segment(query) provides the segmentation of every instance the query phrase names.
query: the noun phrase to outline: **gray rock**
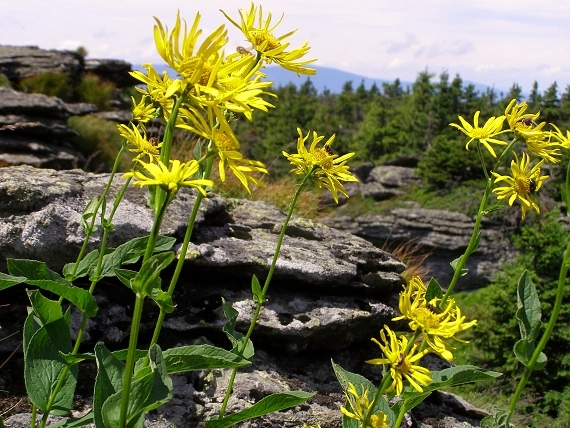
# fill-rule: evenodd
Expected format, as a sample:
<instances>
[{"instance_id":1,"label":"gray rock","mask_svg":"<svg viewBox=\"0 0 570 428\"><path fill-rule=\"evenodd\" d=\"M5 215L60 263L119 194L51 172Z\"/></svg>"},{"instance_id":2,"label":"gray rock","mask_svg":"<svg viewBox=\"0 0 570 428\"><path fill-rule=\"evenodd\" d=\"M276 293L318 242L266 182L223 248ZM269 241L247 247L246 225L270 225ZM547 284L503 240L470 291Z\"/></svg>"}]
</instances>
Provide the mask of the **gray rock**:
<instances>
[{"instance_id":1,"label":"gray rock","mask_svg":"<svg viewBox=\"0 0 570 428\"><path fill-rule=\"evenodd\" d=\"M21 80L25 78L47 73L67 73L73 79L77 79L83 68L83 59L78 53L71 51L49 50L40 49L36 46L18 46L0 45L0 73L5 74L12 83L17 84Z\"/></svg>"},{"instance_id":2,"label":"gray rock","mask_svg":"<svg viewBox=\"0 0 570 428\"><path fill-rule=\"evenodd\" d=\"M104 80L112 82L118 88L132 86L141 83L128 73L132 71L131 64L125 61L116 59L86 59L84 63L84 72L95 74Z\"/></svg>"}]
</instances>

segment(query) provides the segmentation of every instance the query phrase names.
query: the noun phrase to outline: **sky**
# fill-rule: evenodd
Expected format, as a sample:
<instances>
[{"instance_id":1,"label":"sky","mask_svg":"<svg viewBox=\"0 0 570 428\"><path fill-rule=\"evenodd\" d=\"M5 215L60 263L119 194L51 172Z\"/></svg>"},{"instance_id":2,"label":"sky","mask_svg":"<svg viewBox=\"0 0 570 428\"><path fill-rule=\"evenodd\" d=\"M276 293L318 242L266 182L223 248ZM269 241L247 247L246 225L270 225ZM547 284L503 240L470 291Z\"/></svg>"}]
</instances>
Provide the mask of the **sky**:
<instances>
[{"instance_id":1,"label":"sky","mask_svg":"<svg viewBox=\"0 0 570 428\"><path fill-rule=\"evenodd\" d=\"M265 0L260 3L265 11L272 12L274 21L285 15L274 33L278 36L297 28L296 33L289 39L293 48L308 40L310 46L309 57L317 59L316 65L335 68L368 77L392 80L413 81L419 72L427 70L437 75L447 70L451 77L458 73L462 79L506 90L516 83L528 94L535 80L541 92L557 81L560 92L570 85L570 0L469 0ZM0 44L17 45L35 45L45 49L75 49L81 45L88 50L88 58L123 59L137 66L144 62L163 63L154 46L153 33L154 15L169 28L173 26L177 10L190 25L197 11L202 14L201 27L206 35L225 22L229 31L228 53L239 46L248 47L244 36L219 12L220 8L238 21L238 9L249 9L250 0L175 1L171 0L0 0Z\"/></svg>"}]
</instances>

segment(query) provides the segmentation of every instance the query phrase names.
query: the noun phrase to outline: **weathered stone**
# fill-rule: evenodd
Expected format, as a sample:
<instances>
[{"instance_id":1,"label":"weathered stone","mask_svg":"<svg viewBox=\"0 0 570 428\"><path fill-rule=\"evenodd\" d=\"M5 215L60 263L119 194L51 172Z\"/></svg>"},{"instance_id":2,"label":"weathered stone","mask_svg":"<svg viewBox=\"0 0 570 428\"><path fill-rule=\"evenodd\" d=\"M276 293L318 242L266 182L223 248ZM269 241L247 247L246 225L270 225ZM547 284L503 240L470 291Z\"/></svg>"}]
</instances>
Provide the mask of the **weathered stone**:
<instances>
[{"instance_id":1,"label":"weathered stone","mask_svg":"<svg viewBox=\"0 0 570 428\"><path fill-rule=\"evenodd\" d=\"M141 83L129 74L132 70L130 63L122 60L114 59L86 59L84 65L84 72L94 74L105 80L112 82L115 86L120 88L123 87L134 86Z\"/></svg>"},{"instance_id":2,"label":"weathered stone","mask_svg":"<svg viewBox=\"0 0 570 428\"><path fill-rule=\"evenodd\" d=\"M12 83L17 84L22 79L48 73L66 73L73 79L78 78L83 68L83 59L77 52L56 50L47 50L41 49L36 46L18 46L0 45L0 73L5 74Z\"/></svg>"}]
</instances>

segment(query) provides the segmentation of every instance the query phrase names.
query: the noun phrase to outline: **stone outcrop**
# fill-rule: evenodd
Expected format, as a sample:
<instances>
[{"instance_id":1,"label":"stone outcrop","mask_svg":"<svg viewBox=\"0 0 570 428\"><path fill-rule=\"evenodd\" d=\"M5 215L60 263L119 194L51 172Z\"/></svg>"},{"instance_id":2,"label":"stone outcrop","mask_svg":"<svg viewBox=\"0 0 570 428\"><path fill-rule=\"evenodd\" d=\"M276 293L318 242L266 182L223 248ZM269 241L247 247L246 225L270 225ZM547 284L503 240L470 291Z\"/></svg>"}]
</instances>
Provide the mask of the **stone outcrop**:
<instances>
[{"instance_id":1,"label":"stone outcrop","mask_svg":"<svg viewBox=\"0 0 570 428\"><path fill-rule=\"evenodd\" d=\"M347 369L377 381L380 374L376 367L364 364L364 360L378 356L379 349L370 340L385 323L391 323L404 264L362 238L295 216L288 228L268 298L253 336L256 352L255 363L239 374L229 408L231 413L273 392L291 389L315 390L318 394L305 405L240 425L244 427L298 427L305 423L320 423L323 428L340 427L339 406L345 402L330 365L331 358ZM211 194L201 206L191 245L175 296L176 309L166 320L160 345L167 347L196 343L210 343L227 347L226 340L220 330L222 324L221 297L225 297L239 312L237 329L244 331L252 313L250 282L252 273L264 280L285 213L265 203L225 199ZM82 242L80 219L86 202L101 191L109 176L89 174L79 170L59 171L22 166L0 169L0 260L10 257L42 259L55 271L74 259ZM226 384L226 370L174 376L174 400L149 416L146 427L172 426L195 427L206 417L217 413L220 405L217 399ZM134 297L131 291L113 279L104 279L95 292L100 310L89 322L85 342L86 351L101 339L112 349L125 348ZM481 415L448 394L437 393L413 413L406 426L478 426ZM129 188L115 218L109 246L116 246L131 238L147 234L153 221L144 190ZM16 330L26 315L24 287L17 286L3 292L3 302L10 304L0 312L0 339ZM195 194L184 190L169 208L161 233L181 239ZM141 329L141 344L148 342L157 310L149 302ZM13 389L17 372L14 368L0 372L0 386L4 389ZM17 348L18 338L14 336L0 342L0 359ZM89 408L90 375L80 386L78 400ZM28 416L20 414L8 420L8 426L17 427ZM123 184L119 178L113 183L113 193ZM71 324L77 328L78 314L73 313ZM87 364L82 370L94 372L96 367ZM22 355L17 354L12 363L17 367ZM421 423L416 415L428 415Z\"/></svg>"},{"instance_id":2,"label":"stone outcrop","mask_svg":"<svg viewBox=\"0 0 570 428\"><path fill-rule=\"evenodd\" d=\"M65 103L58 98L39 94L28 94L5 88L0 88L0 167L25 164L43 168L66 169L75 168L84 162L84 156L72 147L71 141L77 134L65 123L71 115L83 115L96 111L95 105L81 103L71 104Z\"/></svg>"},{"instance_id":3,"label":"stone outcrop","mask_svg":"<svg viewBox=\"0 0 570 428\"><path fill-rule=\"evenodd\" d=\"M131 69L131 64L125 61L116 59L84 59L78 52L65 50L47 50L41 49L36 46L18 46L0 45L0 73L4 74L14 85L18 85L22 79L48 73L53 73L57 74L64 73L68 75L72 81L78 81L83 74L92 73L103 79L114 83L116 87L134 86L137 82L128 73Z\"/></svg>"}]
</instances>

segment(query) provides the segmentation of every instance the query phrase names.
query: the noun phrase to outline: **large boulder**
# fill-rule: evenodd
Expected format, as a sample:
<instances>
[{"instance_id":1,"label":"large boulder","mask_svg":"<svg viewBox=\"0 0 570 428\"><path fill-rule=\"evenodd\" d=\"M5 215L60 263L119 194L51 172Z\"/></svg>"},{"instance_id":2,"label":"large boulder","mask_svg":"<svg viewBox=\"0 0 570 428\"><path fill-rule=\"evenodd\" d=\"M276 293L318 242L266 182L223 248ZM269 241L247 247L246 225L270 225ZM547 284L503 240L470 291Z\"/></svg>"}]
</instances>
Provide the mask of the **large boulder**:
<instances>
[{"instance_id":1,"label":"large boulder","mask_svg":"<svg viewBox=\"0 0 570 428\"><path fill-rule=\"evenodd\" d=\"M384 324L390 324L401 283L402 263L362 238L295 216L287 231L268 296L252 338L256 349L254 364L239 373L228 409L232 412L243 408L273 392L297 389L316 391L317 395L305 405L239 425L243 427L298 427L305 423L321 423L322 428L341 427L339 408L344 399L331 367L331 359L348 369L378 381L380 374L376 367L364 364L365 360L379 356L379 348L370 341ZM191 244L174 298L177 308L166 320L160 342L163 348L202 342L227 347L227 342L220 329L223 323L221 297L226 298L239 312L237 329L244 332L252 315L250 283L253 273L263 282L267 274L278 234L286 214L263 202L226 199L210 194L200 208ZM40 259L55 271L74 259L83 239L80 221L84 205L102 190L109 176L89 174L79 170L59 171L22 166L0 169L0 260L10 257ZM174 377L174 400L148 417L146 427L198 427L203 419L218 413L220 406L219 398L227 384L228 370L200 371ZM95 292L100 309L96 317L89 320L84 345L86 351L101 339L113 350L126 346L134 297L131 291L110 277L99 284ZM152 220L151 210L146 205L146 190L129 188L115 216L109 246L116 246L131 238L148 234ZM481 415L471 412L468 406L450 406L459 401L436 393L433 398L417 409L431 418L422 427L440 426L439 421L453 420L457 424L444 426L477 426ZM26 315L26 299L23 287L16 286L4 292L2 301L9 304L0 314L0 339L19 329ZM183 191L168 210L161 233L181 240L195 192ZM88 372L77 393L78 412L89 408L94 366L87 363L82 372ZM9 369L0 373L0 386L11 391L16 388L22 354L17 351ZM149 342L157 312L153 304L145 306L140 338L141 347ZM12 336L0 342L0 359L17 348L19 338ZM29 415L18 414L7 420L8 427L29 422ZM111 189L114 195L120 187L122 179L116 178ZM74 312L71 323L75 332L80 316ZM101 235L95 235L92 246L97 245Z\"/></svg>"}]
</instances>

